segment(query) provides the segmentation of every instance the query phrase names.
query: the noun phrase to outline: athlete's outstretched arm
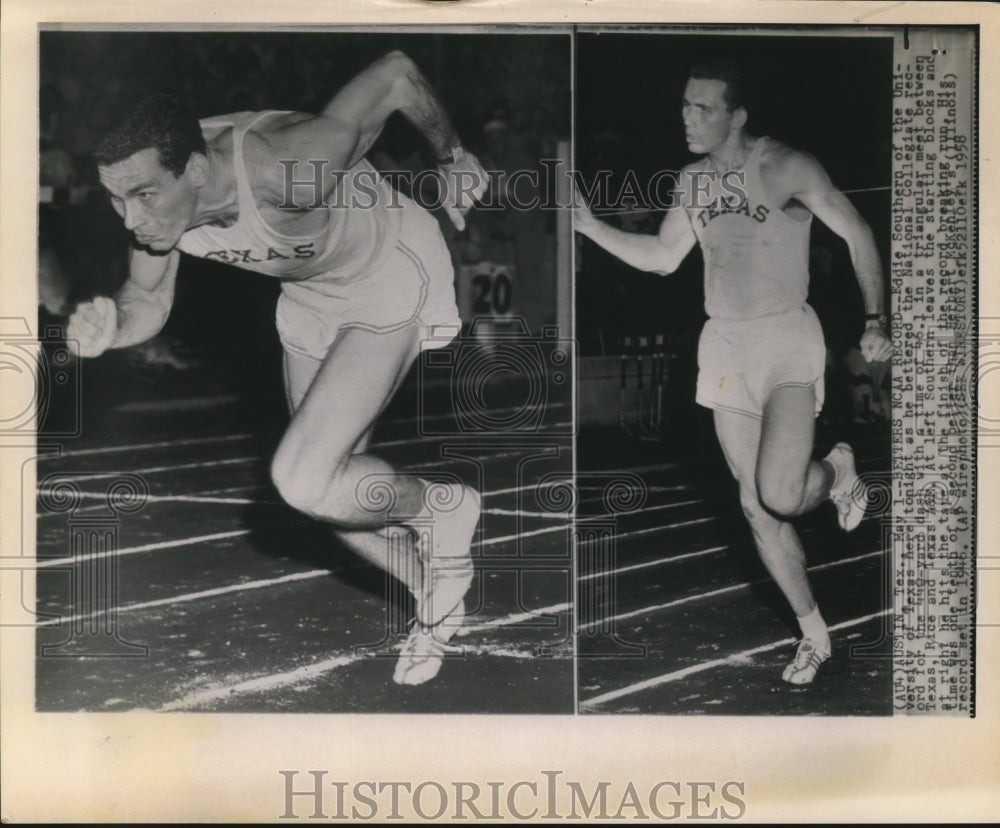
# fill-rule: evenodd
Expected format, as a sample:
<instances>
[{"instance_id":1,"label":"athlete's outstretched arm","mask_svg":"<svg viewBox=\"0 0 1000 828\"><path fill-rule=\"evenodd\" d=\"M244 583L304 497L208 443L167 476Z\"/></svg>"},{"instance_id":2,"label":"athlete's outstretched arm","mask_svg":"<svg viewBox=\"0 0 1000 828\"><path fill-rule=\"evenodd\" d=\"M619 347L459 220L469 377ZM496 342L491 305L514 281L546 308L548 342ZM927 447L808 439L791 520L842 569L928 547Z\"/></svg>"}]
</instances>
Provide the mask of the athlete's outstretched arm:
<instances>
[{"instance_id":1,"label":"athlete's outstretched arm","mask_svg":"<svg viewBox=\"0 0 1000 828\"><path fill-rule=\"evenodd\" d=\"M394 51L377 60L343 87L322 112L322 116L340 122L358 133L358 143L353 160L360 158L377 138L390 115L398 111L416 127L427 140L438 159L448 159L461 144L447 114L424 76L414 62L402 52Z\"/></svg>"},{"instance_id":2,"label":"athlete's outstretched arm","mask_svg":"<svg viewBox=\"0 0 1000 828\"><path fill-rule=\"evenodd\" d=\"M785 172L793 183L789 189L792 196L801 202L847 243L856 277L861 289L867 314L884 314L884 282L880 258L872 230L847 197L834 186L822 166L810 155L797 152L790 156ZM859 348L867 361L881 361L891 357L891 342L882 324L872 319L867 323Z\"/></svg>"},{"instance_id":3,"label":"athlete's outstretched arm","mask_svg":"<svg viewBox=\"0 0 1000 828\"><path fill-rule=\"evenodd\" d=\"M335 171L346 170L362 158L380 134L388 118L396 111L406 117L428 141L445 176L450 196L444 200L452 220L464 227L461 215L469 210L486 189L488 179L477 159L464 150L447 114L424 76L413 61L402 52L394 51L373 63L345 85L318 116L295 120L268 137L269 142L279 158L309 159L326 159L332 162Z\"/></svg>"},{"instance_id":4,"label":"athlete's outstretched arm","mask_svg":"<svg viewBox=\"0 0 1000 828\"><path fill-rule=\"evenodd\" d=\"M657 235L626 232L610 226L595 217L577 192L574 219L575 229L627 264L640 270L665 275L673 273L696 243L696 237L684 209L679 207L668 210Z\"/></svg>"},{"instance_id":5,"label":"athlete's outstretched arm","mask_svg":"<svg viewBox=\"0 0 1000 828\"><path fill-rule=\"evenodd\" d=\"M150 339L162 329L172 307L180 253L175 249L164 255L154 255L140 249L130 249L129 276L114 298L99 296L92 301L80 303L70 318L67 329L67 338L83 357L96 357L108 349L128 347Z\"/></svg>"}]
</instances>

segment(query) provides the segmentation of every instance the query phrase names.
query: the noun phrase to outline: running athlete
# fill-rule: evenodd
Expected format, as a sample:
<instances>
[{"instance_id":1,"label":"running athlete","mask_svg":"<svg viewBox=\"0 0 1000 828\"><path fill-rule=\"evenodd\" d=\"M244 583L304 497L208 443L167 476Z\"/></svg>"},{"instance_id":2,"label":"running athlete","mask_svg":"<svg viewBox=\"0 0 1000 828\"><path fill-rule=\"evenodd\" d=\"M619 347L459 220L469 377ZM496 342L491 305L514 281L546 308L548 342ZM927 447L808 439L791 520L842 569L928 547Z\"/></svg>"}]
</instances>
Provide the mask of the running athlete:
<instances>
[{"instance_id":1,"label":"running athlete","mask_svg":"<svg viewBox=\"0 0 1000 828\"><path fill-rule=\"evenodd\" d=\"M424 135L438 158L446 212L460 230L466 213L485 189L486 175L476 158L465 150L423 75L406 55L393 51L347 83L319 115L272 111L239 113L197 121L177 101L159 95L142 100L100 140L95 151L100 181L134 239L127 281L114 298L99 297L79 305L67 328L86 358L145 341L162 329L172 305L180 251L280 278L282 288L275 317L284 352L284 381L293 416L272 460L272 478L287 503L314 518L331 522L346 546L403 581L416 597L417 617L393 673L397 684L421 684L438 674L446 644L460 626L473 573L470 548L480 514L480 493L461 485L434 484L402 474L366 451L374 422L399 385L421 348L445 345L460 329L450 256L437 223L429 213L382 181L363 157L393 112L400 112Z\"/></svg>"},{"instance_id":2,"label":"running athlete","mask_svg":"<svg viewBox=\"0 0 1000 828\"><path fill-rule=\"evenodd\" d=\"M814 214L846 241L868 314L859 347L867 362L889 360L892 345L886 332L881 264L871 229L812 156L772 139L748 134L745 94L738 66L729 61L706 61L693 67L684 93L682 115L689 150L704 156L681 171L675 209L669 210L656 236L626 233L597 220L586 206L577 202L575 229L633 267L663 275L673 273L697 242L705 261L706 324L699 341L697 403L712 409L717 436L740 491L740 499L762 561L795 611L802 634L795 656L782 675L791 684L810 684L831 653L831 638L811 590L801 543L789 519L812 510L829 497L836 505L840 527L851 532L864 516L868 492L856 473L852 448L839 442L825 459L813 462L814 419L823 405L825 346L817 317L807 302L810 222Z\"/></svg>"}]
</instances>

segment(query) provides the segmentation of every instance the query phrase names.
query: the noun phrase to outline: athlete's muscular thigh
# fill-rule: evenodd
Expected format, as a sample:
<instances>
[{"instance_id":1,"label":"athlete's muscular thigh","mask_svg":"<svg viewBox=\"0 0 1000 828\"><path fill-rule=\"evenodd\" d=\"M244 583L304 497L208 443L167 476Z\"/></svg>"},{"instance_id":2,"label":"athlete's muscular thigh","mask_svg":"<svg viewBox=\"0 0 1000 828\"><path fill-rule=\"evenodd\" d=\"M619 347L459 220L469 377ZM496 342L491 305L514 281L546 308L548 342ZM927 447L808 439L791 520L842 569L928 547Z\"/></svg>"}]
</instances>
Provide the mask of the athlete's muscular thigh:
<instances>
[{"instance_id":1,"label":"athlete's muscular thigh","mask_svg":"<svg viewBox=\"0 0 1000 828\"><path fill-rule=\"evenodd\" d=\"M764 405L756 474L758 491L763 504L780 515L793 515L799 512L805 492L808 467L813 447L815 407L815 392L812 387L786 386L774 390Z\"/></svg>"},{"instance_id":2,"label":"athlete's muscular thigh","mask_svg":"<svg viewBox=\"0 0 1000 828\"><path fill-rule=\"evenodd\" d=\"M293 355L286 359L286 385L294 414L277 450L272 469L276 485L284 492L292 491L307 500L310 492L320 492L341 472L347 460L364 442L376 418L390 399L415 359L419 337L418 326L409 326L393 333L377 333L357 328L349 329L341 333L318 368Z\"/></svg>"},{"instance_id":3,"label":"athlete's muscular thigh","mask_svg":"<svg viewBox=\"0 0 1000 828\"><path fill-rule=\"evenodd\" d=\"M305 355L296 353L285 349L283 357L283 376L287 403L292 414L298 409L322 364L322 360Z\"/></svg>"}]
</instances>

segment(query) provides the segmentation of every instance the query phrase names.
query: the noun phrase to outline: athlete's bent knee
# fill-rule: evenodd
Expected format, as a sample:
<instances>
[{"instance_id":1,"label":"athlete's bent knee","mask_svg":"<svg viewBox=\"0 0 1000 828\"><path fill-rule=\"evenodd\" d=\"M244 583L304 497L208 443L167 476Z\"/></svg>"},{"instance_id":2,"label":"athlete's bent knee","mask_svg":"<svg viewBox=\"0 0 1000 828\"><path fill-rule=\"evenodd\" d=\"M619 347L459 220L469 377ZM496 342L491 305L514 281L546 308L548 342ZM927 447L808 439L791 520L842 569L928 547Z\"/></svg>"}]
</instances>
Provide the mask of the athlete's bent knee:
<instances>
[{"instance_id":1,"label":"athlete's bent knee","mask_svg":"<svg viewBox=\"0 0 1000 828\"><path fill-rule=\"evenodd\" d=\"M761 503L771 512L781 517L794 517L801 514L804 495L803 487L790 481L779 481L759 480L758 485Z\"/></svg>"},{"instance_id":2,"label":"athlete's bent knee","mask_svg":"<svg viewBox=\"0 0 1000 828\"><path fill-rule=\"evenodd\" d=\"M335 521L340 517L338 506L343 500L334 492L338 478L337 469L322 470L310 468L307 462L297 460L293 452L283 451L279 448L271 464L271 479L277 491L284 501L294 509L312 517L326 520Z\"/></svg>"},{"instance_id":3,"label":"athlete's bent knee","mask_svg":"<svg viewBox=\"0 0 1000 828\"><path fill-rule=\"evenodd\" d=\"M271 478L276 490L285 502L296 510L310 515L314 514L318 499L316 487L305 485L301 478L297 478L292 467L277 454L271 466Z\"/></svg>"},{"instance_id":4,"label":"athlete's bent knee","mask_svg":"<svg viewBox=\"0 0 1000 828\"><path fill-rule=\"evenodd\" d=\"M741 489L740 496L740 503L745 517L752 527L756 527L762 520L770 517L764 508L756 492L752 490L745 489Z\"/></svg>"}]
</instances>

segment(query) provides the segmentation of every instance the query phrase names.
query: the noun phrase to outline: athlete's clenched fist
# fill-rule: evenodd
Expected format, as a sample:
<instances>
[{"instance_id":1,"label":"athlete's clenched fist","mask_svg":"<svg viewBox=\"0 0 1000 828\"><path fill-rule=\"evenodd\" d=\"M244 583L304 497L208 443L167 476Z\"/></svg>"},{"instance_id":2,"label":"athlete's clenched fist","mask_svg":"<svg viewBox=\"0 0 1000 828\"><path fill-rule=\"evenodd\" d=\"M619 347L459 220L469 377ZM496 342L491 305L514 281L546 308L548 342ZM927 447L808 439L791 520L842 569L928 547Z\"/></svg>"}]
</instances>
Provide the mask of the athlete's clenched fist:
<instances>
[{"instance_id":1,"label":"athlete's clenched fist","mask_svg":"<svg viewBox=\"0 0 1000 828\"><path fill-rule=\"evenodd\" d=\"M859 342L859 349L867 363L888 361L892 357L892 342L887 332L881 326L873 326L865 330Z\"/></svg>"},{"instance_id":2,"label":"athlete's clenched fist","mask_svg":"<svg viewBox=\"0 0 1000 828\"><path fill-rule=\"evenodd\" d=\"M457 229L462 232L465 228L465 216L485 193L489 184L489 177L479 161L473 154L457 146L450 161L438 164L443 183L442 204L446 213Z\"/></svg>"},{"instance_id":3,"label":"athlete's clenched fist","mask_svg":"<svg viewBox=\"0 0 1000 828\"><path fill-rule=\"evenodd\" d=\"M110 297L96 296L93 301L80 303L69 319L66 335L67 343L82 357L95 357L100 355L112 345L118 331L117 308L114 301Z\"/></svg>"}]
</instances>

